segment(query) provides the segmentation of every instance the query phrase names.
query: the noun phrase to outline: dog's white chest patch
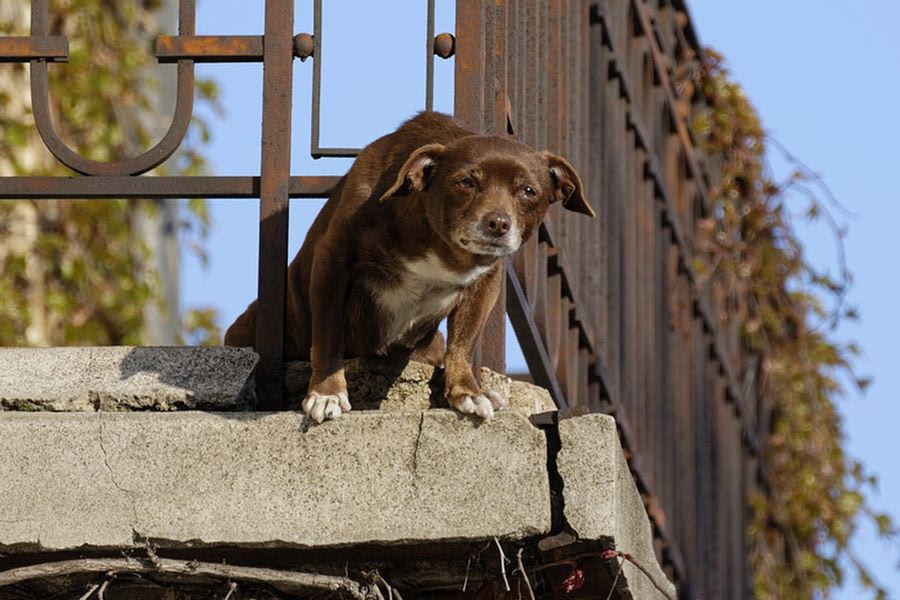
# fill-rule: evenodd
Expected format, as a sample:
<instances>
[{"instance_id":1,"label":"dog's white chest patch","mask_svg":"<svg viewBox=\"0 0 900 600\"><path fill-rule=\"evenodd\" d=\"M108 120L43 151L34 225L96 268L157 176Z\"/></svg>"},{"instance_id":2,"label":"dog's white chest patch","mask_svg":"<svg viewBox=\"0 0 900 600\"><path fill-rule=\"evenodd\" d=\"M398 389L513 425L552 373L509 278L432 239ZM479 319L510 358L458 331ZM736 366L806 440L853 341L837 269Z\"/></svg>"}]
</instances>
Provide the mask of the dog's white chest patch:
<instances>
[{"instance_id":1,"label":"dog's white chest patch","mask_svg":"<svg viewBox=\"0 0 900 600\"><path fill-rule=\"evenodd\" d=\"M396 286L379 290L375 294L376 301L387 317L386 338L387 345L397 342L412 328L419 323L445 314L454 304L463 288L471 284L479 277L488 271L491 267L477 267L462 273L449 269L437 255L429 252L424 257L406 262L404 274L400 283Z\"/></svg>"}]
</instances>

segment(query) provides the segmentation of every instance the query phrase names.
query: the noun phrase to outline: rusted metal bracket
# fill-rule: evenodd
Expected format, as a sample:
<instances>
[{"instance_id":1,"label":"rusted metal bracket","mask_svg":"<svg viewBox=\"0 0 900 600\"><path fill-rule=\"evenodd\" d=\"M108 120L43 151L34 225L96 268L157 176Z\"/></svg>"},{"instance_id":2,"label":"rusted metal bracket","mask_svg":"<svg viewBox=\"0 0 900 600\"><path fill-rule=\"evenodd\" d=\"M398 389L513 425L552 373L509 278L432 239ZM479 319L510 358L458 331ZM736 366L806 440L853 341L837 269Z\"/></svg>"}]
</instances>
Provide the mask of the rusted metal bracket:
<instances>
[{"instance_id":1,"label":"rusted metal bracket","mask_svg":"<svg viewBox=\"0 0 900 600\"><path fill-rule=\"evenodd\" d=\"M195 62L263 62L263 36L246 35L242 36L228 36L162 35L157 38L155 45L155 55L160 63L170 63L182 60L191 60Z\"/></svg>"},{"instance_id":2,"label":"rusted metal bracket","mask_svg":"<svg viewBox=\"0 0 900 600\"><path fill-rule=\"evenodd\" d=\"M168 176L164 177L134 176L95 176L89 177L31 176L1 177L0 199L110 199L123 197L152 198L200 198L237 199L258 198L260 193L260 176ZM326 198L341 177L335 176L291 176L288 185L288 195L292 198Z\"/></svg>"},{"instance_id":3,"label":"rusted metal bracket","mask_svg":"<svg viewBox=\"0 0 900 600\"><path fill-rule=\"evenodd\" d=\"M47 36L0 36L0 63L28 62L34 60L43 60L53 62L68 62L68 40L63 36Z\"/></svg>"},{"instance_id":4,"label":"rusted metal bracket","mask_svg":"<svg viewBox=\"0 0 900 600\"><path fill-rule=\"evenodd\" d=\"M155 55L160 63L174 63L180 60L191 60L196 63L264 62L264 36L246 35L217 36L213 35L199 36L180 36L162 35L157 37L155 45ZM293 37L293 56L303 61L313 56L314 41L313 36L307 33L299 33Z\"/></svg>"}]
</instances>

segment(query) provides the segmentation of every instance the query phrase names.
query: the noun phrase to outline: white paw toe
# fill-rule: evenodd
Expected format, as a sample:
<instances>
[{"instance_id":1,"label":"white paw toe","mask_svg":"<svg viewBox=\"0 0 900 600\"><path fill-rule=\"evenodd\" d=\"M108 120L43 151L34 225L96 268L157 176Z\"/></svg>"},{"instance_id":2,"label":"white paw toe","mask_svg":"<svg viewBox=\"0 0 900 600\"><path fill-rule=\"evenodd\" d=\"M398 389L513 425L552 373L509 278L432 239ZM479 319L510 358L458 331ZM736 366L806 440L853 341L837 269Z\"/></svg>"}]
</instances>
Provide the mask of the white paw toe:
<instances>
[{"instance_id":1,"label":"white paw toe","mask_svg":"<svg viewBox=\"0 0 900 600\"><path fill-rule=\"evenodd\" d=\"M508 401L506 397L494 391L487 391L485 394L489 400L494 410L501 410L508 407Z\"/></svg>"},{"instance_id":2,"label":"white paw toe","mask_svg":"<svg viewBox=\"0 0 900 600\"><path fill-rule=\"evenodd\" d=\"M490 399L483 395L479 395L474 398L475 406L475 414L484 419L490 419L494 414L494 408Z\"/></svg>"},{"instance_id":3,"label":"white paw toe","mask_svg":"<svg viewBox=\"0 0 900 600\"><path fill-rule=\"evenodd\" d=\"M347 393L343 392L332 395L324 395L313 392L307 396L302 405L304 411L310 418L318 423L322 423L325 419L335 419L351 409Z\"/></svg>"},{"instance_id":4,"label":"white paw toe","mask_svg":"<svg viewBox=\"0 0 900 600\"><path fill-rule=\"evenodd\" d=\"M471 396L466 396L461 400L457 401L454 405L455 409L464 414L475 414L476 410L476 406Z\"/></svg>"},{"instance_id":5,"label":"white paw toe","mask_svg":"<svg viewBox=\"0 0 900 600\"><path fill-rule=\"evenodd\" d=\"M349 412L352 408L352 407L349 401L348 394L345 392L341 392L337 395L340 408L343 412Z\"/></svg>"}]
</instances>

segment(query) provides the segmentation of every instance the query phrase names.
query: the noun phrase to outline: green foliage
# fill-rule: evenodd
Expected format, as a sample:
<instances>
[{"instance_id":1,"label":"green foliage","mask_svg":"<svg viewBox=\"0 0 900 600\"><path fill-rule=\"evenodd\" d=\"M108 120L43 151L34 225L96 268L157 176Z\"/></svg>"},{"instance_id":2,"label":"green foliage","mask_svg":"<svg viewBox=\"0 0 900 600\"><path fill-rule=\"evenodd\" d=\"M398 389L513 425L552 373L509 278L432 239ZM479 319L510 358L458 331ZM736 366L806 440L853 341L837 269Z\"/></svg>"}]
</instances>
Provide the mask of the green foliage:
<instances>
[{"instance_id":1,"label":"green foliage","mask_svg":"<svg viewBox=\"0 0 900 600\"><path fill-rule=\"evenodd\" d=\"M161 302L160 283L153 273L144 276L150 253L135 231L137 212L154 213L156 203L144 200L23 201L0 201L0 345L141 344L144 309L148 302ZM111 161L134 155L151 146L170 117L158 108L162 89L149 66L156 62L151 53L160 2L149 0L54 0L51 4L51 32L69 37L69 63L50 66L50 91L55 124L64 140L78 153L96 160ZM28 101L26 64L0 65L0 166L0 175L72 175L48 154L39 140ZM198 147L209 138L206 125L196 120L181 149L156 173L190 175L201 173L206 165ZM210 221L205 201L191 200L183 211L182 240L201 253ZM27 35L27 3L22 7L0 9L0 35ZM201 321L191 316L192 337L209 341L219 333L214 326L214 315L207 311ZM219 90L210 80L197 83L197 98L214 102Z\"/></svg>"},{"instance_id":2,"label":"green foliage","mask_svg":"<svg viewBox=\"0 0 900 600\"><path fill-rule=\"evenodd\" d=\"M766 149L774 142L767 136L757 114L740 87L730 78L719 54L708 49L700 66L681 83L704 99L693 119L694 130L717 172L712 173L713 216L700 224L697 270L719 280L736 292L739 308L746 316L743 333L746 344L762 357L762 392L771 414L771 427L765 446L763 465L770 491L752 498L751 553L757 598L813 598L844 582L843 564L851 564L858 581L878 598L886 594L852 551L852 540L863 519L871 518L882 536L891 537L897 531L889 515L875 513L866 498L876 483L859 462L846 454L841 418L834 406L844 393L843 381L854 382L863 391L870 381L855 374L853 360L860 350L853 344L836 341L834 331L843 320L857 318L856 311L843 301L851 277L843 265L837 278L810 265L792 225L788 204L806 201L799 213L812 220L824 219L834 230L842 262L841 240L846 233L832 217L829 208L837 204L817 176L791 156L798 169L782 182L773 181L766 167Z\"/></svg>"},{"instance_id":3,"label":"green foliage","mask_svg":"<svg viewBox=\"0 0 900 600\"><path fill-rule=\"evenodd\" d=\"M182 343L199 346L218 346L221 342L221 332L217 324L218 315L215 309L191 309L186 312L183 327L184 329Z\"/></svg>"}]
</instances>

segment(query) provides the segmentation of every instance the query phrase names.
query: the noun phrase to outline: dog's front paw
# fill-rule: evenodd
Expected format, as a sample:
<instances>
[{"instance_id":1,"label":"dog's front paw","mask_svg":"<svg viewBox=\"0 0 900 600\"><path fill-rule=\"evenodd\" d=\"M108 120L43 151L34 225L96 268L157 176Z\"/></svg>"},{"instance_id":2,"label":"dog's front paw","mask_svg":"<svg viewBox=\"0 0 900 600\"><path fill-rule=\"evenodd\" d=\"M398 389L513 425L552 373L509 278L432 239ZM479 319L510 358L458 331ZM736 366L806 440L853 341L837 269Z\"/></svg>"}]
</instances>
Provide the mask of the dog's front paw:
<instances>
[{"instance_id":1,"label":"dog's front paw","mask_svg":"<svg viewBox=\"0 0 900 600\"><path fill-rule=\"evenodd\" d=\"M491 418L496 410L500 410L507 407L508 402L501 394L491 391L477 393L452 395L447 399L451 407L464 414L473 414L486 420Z\"/></svg>"},{"instance_id":2,"label":"dog's front paw","mask_svg":"<svg viewBox=\"0 0 900 600\"><path fill-rule=\"evenodd\" d=\"M333 419L338 417L342 414L351 410L351 405L346 391L342 391L335 394L321 394L311 390L303 402L302 406L304 411L310 418L318 423L322 423L325 419Z\"/></svg>"}]
</instances>

